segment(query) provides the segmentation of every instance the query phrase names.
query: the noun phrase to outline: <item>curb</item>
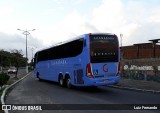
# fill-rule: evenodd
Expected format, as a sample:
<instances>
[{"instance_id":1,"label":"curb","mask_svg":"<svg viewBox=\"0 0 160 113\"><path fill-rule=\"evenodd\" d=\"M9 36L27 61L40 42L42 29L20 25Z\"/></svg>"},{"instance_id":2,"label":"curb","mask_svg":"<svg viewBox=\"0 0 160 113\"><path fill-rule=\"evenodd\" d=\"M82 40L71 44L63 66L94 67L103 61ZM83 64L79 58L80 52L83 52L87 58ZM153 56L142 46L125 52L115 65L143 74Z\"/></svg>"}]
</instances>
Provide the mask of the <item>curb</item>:
<instances>
[{"instance_id":1,"label":"curb","mask_svg":"<svg viewBox=\"0 0 160 113\"><path fill-rule=\"evenodd\" d=\"M150 90L143 89L135 88L126 87L113 85L109 85L109 87L122 89L131 90L139 91L144 92L156 93L160 93L160 91Z\"/></svg>"},{"instance_id":2,"label":"curb","mask_svg":"<svg viewBox=\"0 0 160 113\"><path fill-rule=\"evenodd\" d=\"M12 87L25 78L30 74L33 72L31 72L27 74L27 75L13 83L13 84L7 86L3 91L3 93L1 97L1 101L2 105L5 105L4 98L7 90ZM4 110L5 113L9 113L8 110Z\"/></svg>"}]
</instances>

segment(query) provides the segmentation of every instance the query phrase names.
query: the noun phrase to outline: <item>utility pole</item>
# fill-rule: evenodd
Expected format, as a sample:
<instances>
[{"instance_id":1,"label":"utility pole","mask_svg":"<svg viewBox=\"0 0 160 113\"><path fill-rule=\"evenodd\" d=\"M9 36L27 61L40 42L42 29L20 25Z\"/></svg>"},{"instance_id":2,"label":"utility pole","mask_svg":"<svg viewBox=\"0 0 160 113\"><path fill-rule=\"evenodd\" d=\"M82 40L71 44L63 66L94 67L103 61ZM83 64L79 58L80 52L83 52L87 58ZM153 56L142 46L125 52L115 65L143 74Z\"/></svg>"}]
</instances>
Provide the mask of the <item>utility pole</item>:
<instances>
[{"instance_id":1,"label":"utility pole","mask_svg":"<svg viewBox=\"0 0 160 113\"><path fill-rule=\"evenodd\" d=\"M34 51L37 47L28 47L31 49L32 53L32 60L34 56L33 57Z\"/></svg>"},{"instance_id":2,"label":"utility pole","mask_svg":"<svg viewBox=\"0 0 160 113\"><path fill-rule=\"evenodd\" d=\"M18 29L16 30L23 31L23 33L26 37L26 60L27 58L26 67L26 73L28 73L28 58L27 45L27 36L31 33L28 31L34 31L36 29L28 30L27 29L25 30Z\"/></svg>"},{"instance_id":3,"label":"utility pole","mask_svg":"<svg viewBox=\"0 0 160 113\"><path fill-rule=\"evenodd\" d=\"M122 42L123 34L120 34L120 39L121 37L120 41L121 39L121 48L122 46Z\"/></svg>"}]
</instances>

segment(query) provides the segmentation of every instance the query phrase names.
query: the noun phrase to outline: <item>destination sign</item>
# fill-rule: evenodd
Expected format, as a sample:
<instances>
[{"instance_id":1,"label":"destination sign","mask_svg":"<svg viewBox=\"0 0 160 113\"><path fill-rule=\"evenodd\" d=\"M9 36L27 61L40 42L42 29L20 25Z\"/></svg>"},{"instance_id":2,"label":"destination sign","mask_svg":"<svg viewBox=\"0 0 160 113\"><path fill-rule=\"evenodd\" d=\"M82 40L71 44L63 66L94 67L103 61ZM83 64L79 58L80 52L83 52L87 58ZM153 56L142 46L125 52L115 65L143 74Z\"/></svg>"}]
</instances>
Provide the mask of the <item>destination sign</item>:
<instances>
[{"instance_id":1,"label":"destination sign","mask_svg":"<svg viewBox=\"0 0 160 113\"><path fill-rule=\"evenodd\" d=\"M101 36L99 37L93 37L95 41L96 40L114 40L114 37L105 36Z\"/></svg>"}]
</instances>

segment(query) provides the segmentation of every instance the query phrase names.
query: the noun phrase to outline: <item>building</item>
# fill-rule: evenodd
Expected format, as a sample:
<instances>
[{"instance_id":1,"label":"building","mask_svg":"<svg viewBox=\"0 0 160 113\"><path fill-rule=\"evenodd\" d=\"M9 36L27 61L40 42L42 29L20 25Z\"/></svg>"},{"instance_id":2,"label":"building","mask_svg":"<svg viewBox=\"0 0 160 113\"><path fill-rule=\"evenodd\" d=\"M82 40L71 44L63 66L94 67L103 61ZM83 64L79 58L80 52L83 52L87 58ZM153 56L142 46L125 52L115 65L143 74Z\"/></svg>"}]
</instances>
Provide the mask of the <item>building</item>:
<instances>
[{"instance_id":1,"label":"building","mask_svg":"<svg viewBox=\"0 0 160 113\"><path fill-rule=\"evenodd\" d=\"M142 43L138 44L133 44L135 45L121 47L121 58L124 59L133 59L148 58L160 58L160 45L159 45L155 43Z\"/></svg>"},{"instance_id":2,"label":"building","mask_svg":"<svg viewBox=\"0 0 160 113\"><path fill-rule=\"evenodd\" d=\"M132 79L141 80L155 81L160 82L160 45L158 45L159 42L157 41L160 41L160 39L155 39L153 40L148 40L152 42L150 43L141 43L128 46L124 46L120 48L121 50L121 77L128 78Z\"/></svg>"}]
</instances>

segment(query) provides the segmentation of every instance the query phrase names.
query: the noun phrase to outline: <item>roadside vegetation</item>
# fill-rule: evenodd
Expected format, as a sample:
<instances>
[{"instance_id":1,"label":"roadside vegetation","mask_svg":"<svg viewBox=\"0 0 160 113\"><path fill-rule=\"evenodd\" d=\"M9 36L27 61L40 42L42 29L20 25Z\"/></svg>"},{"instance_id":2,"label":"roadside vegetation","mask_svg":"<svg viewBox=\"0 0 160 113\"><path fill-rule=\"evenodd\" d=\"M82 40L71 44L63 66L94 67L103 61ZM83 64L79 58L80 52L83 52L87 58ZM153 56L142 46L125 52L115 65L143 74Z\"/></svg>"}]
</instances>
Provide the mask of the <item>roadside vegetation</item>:
<instances>
[{"instance_id":1,"label":"roadside vegetation","mask_svg":"<svg viewBox=\"0 0 160 113\"><path fill-rule=\"evenodd\" d=\"M14 49L9 51L11 52L6 51L2 49L0 49L0 96L2 95L3 91L4 90L6 85L10 85L12 84L26 75L26 73L23 73L17 76L17 74L16 72L13 78L8 75L7 71L9 68L10 67L16 67L18 73L19 67L25 67L27 63L28 59L25 58L22 53L22 50L18 50ZM13 89L11 89L7 91L6 94L5 99L6 97L10 92ZM0 106L0 113L4 113L4 110L3 112L1 107L3 106ZM1 104L1 100L0 102Z\"/></svg>"},{"instance_id":2,"label":"roadside vegetation","mask_svg":"<svg viewBox=\"0 0 160 113\"><path fill-rule=\"evenodd\" d=\"M6 73L2 73L4 72L0 73L0 85L2 90L2 86L5 84L7 84L8 79L9 81L10 76Z\"/></svg>"},{"instance_id":3,"label":"roadside vegetation","mask_svg":"<svg viewBox=\"0 0 160 113\"><path fill-rule=\"evenodd\" d=\"M10 67L16 67L16 68L18 72L19 67L25 67L27 63L28 59L25 58L22 53L22 50L20 50L14 49L9 51L11 52L6 51L2 49L0 51L0 72L6 71L4 70ZM17 74L16 75L17 77Z\"/></svg>"},{"instance_id":4,"label":"roadside vegetation","mask_svg":"<svg viewBox=\"0 0 160 113\"><path fill-rule=\"evenodd\" d=\"M16 77L16 76L12 78L9 78L8 74L6 73L1 73L0 76L0 82L4 81L3 82L4 84L2 85L6 84L4 85L10 85L17 81L18 80L24 77L25 75L26 77L26 73L23 73L19 75ZM4 86L3 89L1 85L0 92L0 97L2 95L3 91L5 88ZM7 90L6 94L5 99L6 100L7 95L11 92L12 88L8 90ZM1 110L3 109L0 109L0 113L4 113L5 112ZM1 100L0 102L1 104ZM1 105L0 107L1 108Z\"/></svg>"}]
</instances>

